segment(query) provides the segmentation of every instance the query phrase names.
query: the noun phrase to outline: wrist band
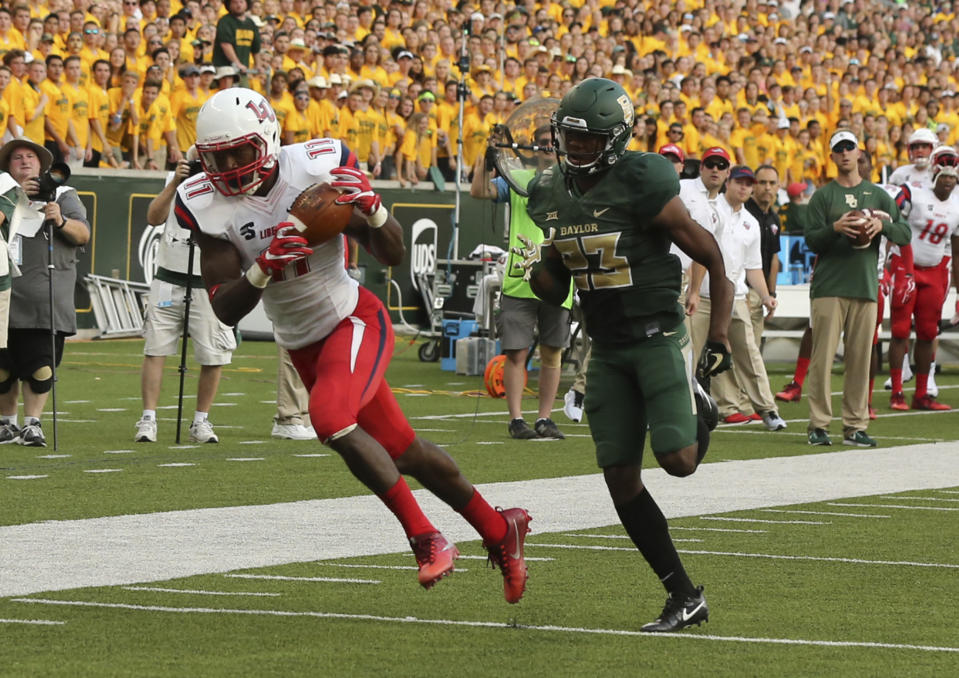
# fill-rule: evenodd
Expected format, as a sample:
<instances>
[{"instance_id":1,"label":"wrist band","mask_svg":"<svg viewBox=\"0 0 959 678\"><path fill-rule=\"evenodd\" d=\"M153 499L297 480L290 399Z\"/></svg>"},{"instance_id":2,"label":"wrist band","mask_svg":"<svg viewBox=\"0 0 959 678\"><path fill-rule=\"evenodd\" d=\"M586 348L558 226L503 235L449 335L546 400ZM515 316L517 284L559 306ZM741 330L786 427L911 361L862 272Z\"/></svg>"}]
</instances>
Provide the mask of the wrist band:
<instances>
[{"instance_id":1,"label":"wrist band","mask_svg":"<svg viewBox=\"0 0 959 678\"><path fill-rule=\"evenodd\" d=\"M381 228L387 221L389 214L388 210L381 204L380 204L376 211L371 215L367 217L367 222L370 228L377 229Z\"/></svg>"},{"instance_id":2,"label":"wrist band","mask_svg":"<svg viewBox=\"0 0 959 678\"><path fill-rule=\"evenodd\" d=\"M67 218L65 217L61 217L61 221L57 226L58 230L62 230L65 226L67 222Z\"/></svg>"},{"instance_id":3,"label":"wrist band","mask_svg":"<svg viewBox=\"0 0 959 678\"><path fill-rule=\"evenodd\" d=\"M255 263L246 271L245 276L250 283L255 287L259 289L264 289L270 281L270 276L262 270L258 264Z\"/></svg>"}]
</instances>

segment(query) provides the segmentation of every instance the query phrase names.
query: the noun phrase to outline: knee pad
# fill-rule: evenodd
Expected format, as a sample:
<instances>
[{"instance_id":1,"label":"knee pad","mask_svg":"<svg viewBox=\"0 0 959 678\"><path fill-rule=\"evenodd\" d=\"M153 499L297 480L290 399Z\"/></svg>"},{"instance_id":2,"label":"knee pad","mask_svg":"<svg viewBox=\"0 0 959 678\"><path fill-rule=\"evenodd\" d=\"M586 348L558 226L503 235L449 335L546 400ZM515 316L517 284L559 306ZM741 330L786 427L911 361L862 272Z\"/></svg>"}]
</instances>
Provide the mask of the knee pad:
<instances>
[{"instance_id":1,"label":"knee pad","mask_svg":"<svg viewBox=\"0 0 959 678\"><path fill-rule=\"evenodd\" d=\"M33 392L37 394L49 392L53 383L53 372L51 367L47 365L43 365L34 371L27 380Z\"/></svg>"},{"instance_id":2,"label":"knee pad","mask_svg":"<svg viewBox=\"0 0 959 678\"><path fill-rule=\"evenodd\" d=\"M912 322L912 313L907 313L896 314L894 313L891 320L891 333L894 338L901 339L908 339L911 330Z\"/></svg>"},{"instance_id":3,"label":"knee pad","mask_svg":"<svg viewBox=\"0 0 959 678\"><path fill-rule=\"evenodd\" d=\"M546 346L540 345L540 358L541 366L549 368L561 368L562 349L560 348Z\"/></svg>"},{"instance_id":4,"label":"knee pad","mask_svg":"<svg viewBox=\"0 0 959 678\"><path fill-rule=\"evenodd\" d=\"M10 391L14 382L14 378L8 370L4 369L0 369L0 394L5 394Z\"/></svg>"}]
</instances>

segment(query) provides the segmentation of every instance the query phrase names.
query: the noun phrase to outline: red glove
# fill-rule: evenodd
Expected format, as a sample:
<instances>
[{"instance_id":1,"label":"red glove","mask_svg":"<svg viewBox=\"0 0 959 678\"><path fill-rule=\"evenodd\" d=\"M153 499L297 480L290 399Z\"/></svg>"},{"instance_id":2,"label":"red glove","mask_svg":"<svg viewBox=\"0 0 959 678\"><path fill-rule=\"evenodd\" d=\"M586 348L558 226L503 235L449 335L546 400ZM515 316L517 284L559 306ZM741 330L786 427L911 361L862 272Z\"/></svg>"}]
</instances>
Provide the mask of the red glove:
<instances>
[{"instance_id":1,"label":"red glove","mask_svg":"<svg viewBox=\"0 0 959 678\"><path fill-rule=\"evenodd\" d=\"M309 247L305 238L300 235L293 223L289 222L282 222L277 225L276 232L268 247L256 258L253 266L248 269L246 276L253 285L261 289L265 288L271 279L292 263L309 256L313 253L313 249Z\"/></svg>"},{"instance_id":2,"label":"red glove","mask_svg":"<svg viewBox=\"0 0 959 678\"><path fill-rule=\"evenodd\" d=\"M883 296L888 298L890 291L890 284L892 280L892 272L887 268L883 268L883 274L879 281L879 291Z\"/></svg>"},{"instance_id":3,"label":"red glove","mask_svg":"<svg viewBox=\"0 0 959 678\"><path fill-rule=\"evenodd\" d=\"M892 299L893 303L899 306L904 306L908 304L914 296L916 289L916 283L913 275L900 272L896 277L894 286Z\"/></svg>"},{"instance_id":4,"label":"red glove","mask_svg":"<svg viewBox=\"0 0 959 678\"><path fill-rule=\"evenodd\" d=\"M379 228L385 223L388 213L382 205L381 197L375 193L366 176L362 171L351 167L341 166L330 171L334 179L331 185L344 193L335 201L339 204L350 204L356 207L365 215L370 226L374 228Z\"/></svg>"}]
</instances>

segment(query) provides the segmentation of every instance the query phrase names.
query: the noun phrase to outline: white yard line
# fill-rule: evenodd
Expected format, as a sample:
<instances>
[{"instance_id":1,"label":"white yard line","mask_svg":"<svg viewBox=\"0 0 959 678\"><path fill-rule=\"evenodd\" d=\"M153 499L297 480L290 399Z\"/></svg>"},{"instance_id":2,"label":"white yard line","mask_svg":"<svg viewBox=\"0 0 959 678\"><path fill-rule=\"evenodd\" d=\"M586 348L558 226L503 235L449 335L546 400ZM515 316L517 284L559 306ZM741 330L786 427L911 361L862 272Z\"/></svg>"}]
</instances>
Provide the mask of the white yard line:
<instances>
[{"instance_id":1,"label":"white yard line","mask_svg":"<svg viewBox=\"0 0 959 678\"><path fill-rule=\"evenodd\" d=\"M887 504L872 504L849 502L830 502L827 504L831 506L850 507L863 507L884 508L882 509L893 508L932 511L959 511L959 508L909 505Z\"/></svg>"},{"instance_id":2,"label":"white yard line","mask_svg":"<svg viewBox=\"0 0 959 678\"><path fill-rule=\"evenodd\" d=\"M864 518L887 519L891 517L887 515L850 513L803 510L793 509L760 509L761 512L783 514L794 514L817 515L828 516L847 517Z\"/></svg>"},{"instance_id":3,"label":"white yard line","mask_svg":"<svg viewBox=\"0 0 959 678\"><path fill-rule=\"evenodd\" d=\"M31 620L21 619L6 619L0 618L0 624L6 624L4 623L15 624L40 625L63 625L67 623L63 621L43 620L29 619Z\"/></svg>"},{"instance_id":4,"label":"white yard line","mask_svg":"<svg viewBox=\"0 0 959 678\"><path fill-rule=\"evenodd\" d=\"M219 614L288 617L294 618L299 617L366 621L388 623L508 629L518 629L551 633L604 635L641 637L655 643L665 639L676 639L684 641L722 641L726 642L831 647L853 647L877 649L909 650L948 653L959 653L959 647L858 641L842 641L784 638L730 636L690 633L645 634L635 630L556 626L552 625L527 625L490 621L471 620L425 619L408 616L403 617L311 611L228 609L193 607L176 607L88 601L68 601L33 598L17 599L12 602L52 605L86 607L183 614Z\"/></svg>"},{"instance_id":5,"label":"white yard line","mask_svg":"<svg viewBox=\"0 0 959 678\"><path fill-rule=\"evenodd\" d=\"M316 577L309 577L256 574L226 574L222 576L233 578L260 580L292 581L303 582L334 583L369 584L378 584L383 583L379 580L344 578Z\"/></svg>"},{"instance_id":6,"label":"white yard line","mask_svg":"<svg viewBox=\"0 0 959 678\"><path fill-rule=\"evenodd\" d=\"M0 598L84 587L142 584L189 576L287 564L410 551L402 530L377 497L366 495L345 498L116 516L81 520L51 521L0 527ZM958 443L853 450L786 457L704 464L692 477L674 479L658 469L643 470L644 481L668 518L710 516L719 513L959 486ZM600 474L480 485L479 490L494 506L525 506L533 517L531 527L536 534L585 530L620 524ZM426 491L415 493L434 524L454 541L476 541L479 537L466 521Z\"/></svg>"},{"instance_id":7,"label":"white yard line","mask_svg":"<svg viewBox=\"0 0 959 678\"><path fill-rule=\"evenodd\" d=\"M186 594L195 595L224 596L253 597L279 597L283 594L278 593L264 592L241 592L219 591L184 589L157 587L125 586L123 590L168 593Z\"/></svg>"}]
</instances>

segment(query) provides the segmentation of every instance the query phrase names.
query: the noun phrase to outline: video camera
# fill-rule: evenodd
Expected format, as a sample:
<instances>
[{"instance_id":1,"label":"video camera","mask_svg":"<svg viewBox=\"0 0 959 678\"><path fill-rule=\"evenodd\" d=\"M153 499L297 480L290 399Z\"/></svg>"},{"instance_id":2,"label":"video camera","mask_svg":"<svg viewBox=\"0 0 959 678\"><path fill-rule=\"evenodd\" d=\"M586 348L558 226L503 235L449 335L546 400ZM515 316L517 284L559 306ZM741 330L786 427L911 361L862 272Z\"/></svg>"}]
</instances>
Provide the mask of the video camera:
<instances>
[{"instance_id":1,"label":"video camera","mask_svg":"<svg viewBox=\"0 0 959 678\"><path fill-rule=\"evenodd\" d=\"M45 202L54 202L56 199L56 192L58 188L66 184L71 175L71 170L67 164L60 162L54 162L47 171L42 174L36 179L39 185L36 194L30 197L36 201Z\"/></svg>"}]
</instances>

